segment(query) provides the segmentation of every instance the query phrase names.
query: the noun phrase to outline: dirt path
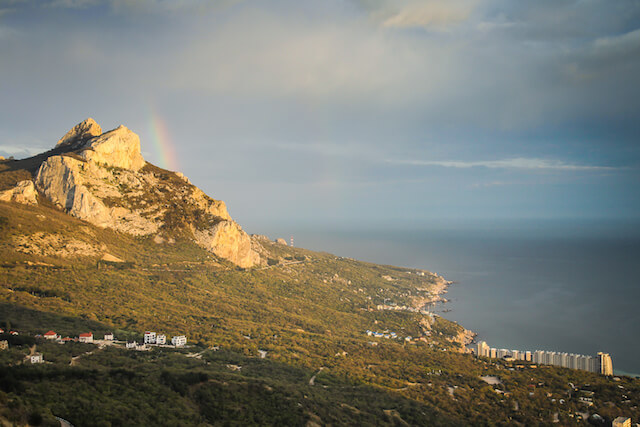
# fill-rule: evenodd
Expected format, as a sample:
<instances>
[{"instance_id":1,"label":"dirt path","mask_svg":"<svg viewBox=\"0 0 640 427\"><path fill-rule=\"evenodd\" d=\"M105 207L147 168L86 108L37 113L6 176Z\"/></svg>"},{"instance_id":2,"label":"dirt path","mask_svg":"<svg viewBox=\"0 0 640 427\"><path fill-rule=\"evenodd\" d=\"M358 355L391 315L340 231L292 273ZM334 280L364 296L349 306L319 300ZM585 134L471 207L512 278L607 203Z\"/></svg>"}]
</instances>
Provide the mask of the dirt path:
<instances>
[{"instance_id":1,"label":"dirt path","mask_svg":"<svg viewBox=\"0 0 640 427\"><path fill-rule=\"evenodd\" d=\"M71 358L70 365L71 366L75 366L77 360L82 357L91 355L92 354L99 350L103 349L102 345L101 347L100 345L99 347L95 349L90 351Z\"/></svg>"},{"instance_id":2,"label":"dirt path","mask_svg":"<svg viewBox=\"0 0 640 427\"><path fill-rule=\"evenodd\" d=\"M312 386L316 385L315 384L315 380L317 376L325 367L320 367L318 371L313 375L309 381L309 385Z\"/></svg>"}]
</instances>

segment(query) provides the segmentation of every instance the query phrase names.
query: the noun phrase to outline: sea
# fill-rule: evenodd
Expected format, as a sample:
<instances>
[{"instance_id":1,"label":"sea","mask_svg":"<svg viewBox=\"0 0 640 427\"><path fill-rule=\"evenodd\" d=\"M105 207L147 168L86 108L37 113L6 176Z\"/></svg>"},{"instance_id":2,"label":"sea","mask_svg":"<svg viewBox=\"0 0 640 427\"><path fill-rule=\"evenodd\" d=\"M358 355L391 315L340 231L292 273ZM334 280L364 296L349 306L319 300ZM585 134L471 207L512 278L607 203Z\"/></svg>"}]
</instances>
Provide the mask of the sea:
<instances>
[{"instance_id":1,"label":"sea","mask_svg":"<svg viewBox=\"0 0 640 427\"><path fill-rule=\"evenodd\" d=\"M478 333L477 340L485 340L491 347L524 350L542 350L593 355L600 351L611 354L616 375L640 375L640 223L618 221L556 220L505 220L425 224L397 223L393 226L347 226L284 227L273 231L289 240L289 233L294 237L294 244L310 249L328 252L365 261L431 270L454 282L445 297L450 301L435 308L440 315Z\"/></svg>"}]
</instances>

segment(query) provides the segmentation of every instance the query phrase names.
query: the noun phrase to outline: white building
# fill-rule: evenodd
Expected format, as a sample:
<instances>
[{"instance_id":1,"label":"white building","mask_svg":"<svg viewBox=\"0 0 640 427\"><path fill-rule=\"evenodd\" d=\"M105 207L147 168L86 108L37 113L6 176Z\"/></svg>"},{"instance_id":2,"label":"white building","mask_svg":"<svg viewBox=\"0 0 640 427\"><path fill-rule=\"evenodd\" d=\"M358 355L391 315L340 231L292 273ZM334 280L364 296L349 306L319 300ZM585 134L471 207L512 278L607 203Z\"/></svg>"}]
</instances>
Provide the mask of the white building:
<instances>
[{"instance_id":1,"label":"white building","mask_svg":"<svg viewBox=\"0 0 640 427\"><path fill-rule=\"evenodd\" d=\"M506 349L498 349L497 353L497 357L501 359L505 357L510 355L510 351Z\"/></svg>"},{"instance_id":2,"label":"white building","mask_svg":"<svg viewBox=\"0 0 640 427\"><path fill-rule=\"evenodd\" d=\"M183 336L176 336L172 337L171 342L173 346L180 347L186 345L187 341L187 340L186 336L182 335Z\"/></svg>"},{"instance_id":3,"label":"white building","mask_svg":"<svg viewBox=\"0 0 640 427\"><path fill-rule=\"evenodd\" d=\"M45 339L54 340L58 338L58 334L57 334L53 331L49 331L45 333L44 336Z\"/></svg>"},{"instance_id":4,"label":"white building","mask_svg":"<svg viewBox=\"0 0 640 427\"><path fill-rule=\"evenodd\" d=\"M157 333L148 331L144 333L144 344L156 344L156 334Z\"/></svg>"},{"instance_id":5,"label":"white building","mask_svg":"<svg viewBox=\"0 0 640 427\"><path fill-rule=\"evenodd\" d=\"M126 348L129 349L133 349L137 348L137 342L133 341L134 342L127 342L126 344Z\"/></svg>"},{"instance_id":6,"label":"white building","mask_svg":"<svg viewBox=\"0 0 640 427\"><path fill-rule=\"evenodd\" d=\"M161 345L165 345L166 343L166 335L160 334L156 336L156 344Z\"/></svg>"},{"instance_id":7,"label":"white building","mask_svg":"<svg viewBox=\"0 0 640 427\"><path fill-rule=\"evenodd\" d=\"M114 340L114 336L113 333L108 333L104 335L104 340L107 341L112 341Z\"/></svg>"},{"instance_id":8,"label":"white building","mask_svg":"<svg viewBox=\"0 0 640 427\"><path fill-rule=\"evenodd\" d=\"M43 363L44 363L43 355L40 353L34 353L34 354L30 356L30 361L32 364Z\"/></svg>"},{"instance_id":9,"label":"white building","mask_svg":"<svg viewBox=\"0 0 640 427\"><path fill-rule=\"evenodd\" d=\"M79 336L79 342L90 343L94 342L93 341L93 335L90 331L89 333L81 333Z\"/></svg>"},{"instance_id":10,"label":"white building","mask_svg":"<svg viewBox=\"0 0 640 427\"><path fill-rule=\"evenodd\" d=\"M597 363L597 370L600 374L609 376L613 375L612 360L608 353L598 352L597 355L598 356Z\"/></svg>"},{"instance_id":11,"label":"white building","mask_svg":"<svg viewBox=\"0 0 640 427\"><path fill-rule=\"evenodd\" d=\"M480 341L477 345L477 356L480 357L489 357L490 355L490 348L488 344L484 341Z\"/></svg>"}]
</instances>

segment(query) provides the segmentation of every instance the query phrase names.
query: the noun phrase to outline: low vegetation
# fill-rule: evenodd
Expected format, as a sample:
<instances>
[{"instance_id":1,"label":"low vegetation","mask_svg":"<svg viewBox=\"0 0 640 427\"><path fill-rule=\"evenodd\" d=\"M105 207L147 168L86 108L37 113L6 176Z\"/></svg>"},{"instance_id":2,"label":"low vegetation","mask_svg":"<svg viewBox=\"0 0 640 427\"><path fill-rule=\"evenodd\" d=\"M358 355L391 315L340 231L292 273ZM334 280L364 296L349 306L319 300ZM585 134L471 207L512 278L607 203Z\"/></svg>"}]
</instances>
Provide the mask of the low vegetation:
<instances>
[{"instance_id":1,"label":"low vegetation","mask_svg":"<svg viewBox=\"0 0 640 427\"><path fill-rule=\"evenodd\" d=\"M26 207L0 201L0 328L19 331L19 336L2 336L9 341L9 350L0 351L0 418L18 425L55 425L55 415L78 425L198 425L241 424L320 425L324 424L505 425L545 425L557 418L562 426L576 424L579 418L597 413L609 419L619 415L640 418L640 381L625 377L617 381L587 372L476 359L461 350L462 327L443 318L414 311L379 309L378 305L409 306L435 289L435 277L411 269L377 265L262 241L270 262L264 267L241 269L204 251L188 239L176 234L174 243L160 243L94 227L47 206ZM91 344L49 342L34 337L51 329L67 337L91 330L97 335L113 331L119 339L140 339L144 330L187 336L192 347L183 350L162 348L139 352L118 346L99 348ZM92 244L124 262L106 261L99 255L64 257L21 252L13 237L37 233L57 233ZM46 363L37 365L24 362L32 351L42 352ZM500 377L501 384L489 385L480 378L485 375ZM396 335L394 339L366 335L367 330Z\"/></svg>"}]
</instances>

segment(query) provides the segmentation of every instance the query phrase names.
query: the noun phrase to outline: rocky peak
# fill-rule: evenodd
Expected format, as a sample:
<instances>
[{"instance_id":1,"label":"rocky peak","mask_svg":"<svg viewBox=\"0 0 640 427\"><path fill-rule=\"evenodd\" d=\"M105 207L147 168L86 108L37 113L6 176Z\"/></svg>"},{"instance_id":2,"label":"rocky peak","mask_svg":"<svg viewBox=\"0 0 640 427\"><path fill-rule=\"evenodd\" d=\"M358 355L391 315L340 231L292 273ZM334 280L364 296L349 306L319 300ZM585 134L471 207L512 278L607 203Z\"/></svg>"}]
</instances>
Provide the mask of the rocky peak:
<instances>
[{"instance_id":1,"label":"rocky peak","mask_svg":"<svg viewBox=\"0 0 640 427\"><path fill-rule=\"evenodd\" d=\"M82 158L88 161L110 166L137 171L143 167L146 163L140 152L140 140L137 134L136 134L121 124L118 128L104 133L87 141L82 147L82 151L79 154Z\"/></svg>"},{"instance_id":2,"label":"rocky peak","mask_svg":"<svg viewBox=\"0 0 640 427\"><path fill-rule=\"evenodd\" d=\"M168 171L146 163L141 154L139 136L124 126L96 135L101 129L91 118L74 127L61 141L64 147L69 147L60 155L52 155L42 162L35 176L35 188L55 205L69 214L98 226L138 236L148 236L161 245L173 235L189 235L197 244L220 257L242 267L250 267L262 263L258 250L259 244L253 241L229 215L224 202L212 199L194 185L182 174ZM1 196L13 200L18 197L15 192ZM20 196L29 188L20 189Z\"/></svg>"},{"instance_id":3,"label":"rocky peak","mask_svg":"<svg viewBox=\"0 0 640 427\"><path fill-rule=\"evenodd\" d=\"M102 129L93 118L88 118L75 126L64 135L56 144L56 148L66 146L73 146L79 143L81 143L91 138L102 134Z\"/></svg>"}]
</instances>

